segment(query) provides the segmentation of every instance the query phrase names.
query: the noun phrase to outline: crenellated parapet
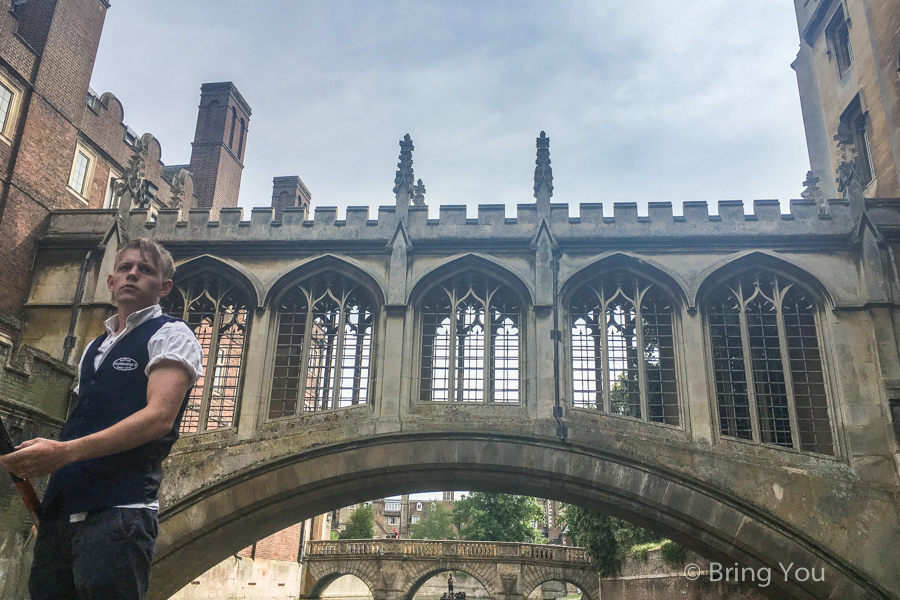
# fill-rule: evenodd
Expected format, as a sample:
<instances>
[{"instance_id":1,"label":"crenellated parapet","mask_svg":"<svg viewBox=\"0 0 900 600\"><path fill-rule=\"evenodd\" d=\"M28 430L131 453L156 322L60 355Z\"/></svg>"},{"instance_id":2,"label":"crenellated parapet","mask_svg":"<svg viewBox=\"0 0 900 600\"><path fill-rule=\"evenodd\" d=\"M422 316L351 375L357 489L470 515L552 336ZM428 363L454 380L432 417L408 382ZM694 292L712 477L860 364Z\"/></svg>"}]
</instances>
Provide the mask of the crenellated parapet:
<instances>
[{"instance_id":1,"label":"crenellated parapet","mask_svg":"<svg viewBox=\"0 0 900 600\"><path fill-rule=\"evenodd\" d=\"M605 206L600 203L581 203L574 215L569 204L552 203L547 219L550 230L560 243L590 242L604 245L629 239L652 244L696 242L707 246L715 238L764 244L766 239L795 244L850 236L859 226L862 210L846 200L829 200L829 213L821 212L815 200L791 200L789 213L783 213L778 200L755 200L749 208L741 201L720 201L714 214L706 202L684 202L682 215L675 215L671 202L651 202L645 214L640 214L637 202L618 202ZM242 208L221 209L218 220L210 220L210 210L192 208L182 220L185 211L164 209L150 222L148 210L132 210L125 225L130 236L146 235L169 243L288 242L378 243L385 244L393 238L399 220L394 207L382 205L373 216L367 207L348 207L341 220L336 207L317 207L311 220L302 208L285 207L281 219L276 220L271 207L253 208L248 217ZM508 216L504 204L479 205L475 215L470 215L465 205L444 205L439 207L437 218L429 218L427 207L410 206L406 226L410 237L418 242L456 243L460 240L481 240L490 245L506 242L531 241L543 218L534 204L519 204L515 216ZM58 211L53 213L45 239L99 226L105 220L107 211ZM875 210L889 220L895 210L890 201L880 200Z\"/></svg>"}]
</instances>

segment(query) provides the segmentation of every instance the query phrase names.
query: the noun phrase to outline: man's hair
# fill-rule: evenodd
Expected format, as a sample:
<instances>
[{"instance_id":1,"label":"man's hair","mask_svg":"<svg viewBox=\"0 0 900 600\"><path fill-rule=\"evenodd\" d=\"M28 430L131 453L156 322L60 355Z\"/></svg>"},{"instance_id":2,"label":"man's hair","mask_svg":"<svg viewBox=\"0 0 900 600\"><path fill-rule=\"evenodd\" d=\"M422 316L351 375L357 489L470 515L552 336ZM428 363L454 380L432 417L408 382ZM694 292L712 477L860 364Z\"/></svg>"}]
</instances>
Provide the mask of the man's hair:
<instances>
[{"instance_id":1,"label":"man's hair","mask_svg":"<svg viewBox=\"0 0 900 600\"><path fill-rule=\"evenodd\" d=\"M117 251L115 262L116 266L124 253L129 250L135 249L141 252L142 257L151 259L157 269L161 274L164 280L173 278L175 271L175 267L173 259L170 253L159 243L149 238L136 238L129 241Z\"/></svg>"}]
</instances>

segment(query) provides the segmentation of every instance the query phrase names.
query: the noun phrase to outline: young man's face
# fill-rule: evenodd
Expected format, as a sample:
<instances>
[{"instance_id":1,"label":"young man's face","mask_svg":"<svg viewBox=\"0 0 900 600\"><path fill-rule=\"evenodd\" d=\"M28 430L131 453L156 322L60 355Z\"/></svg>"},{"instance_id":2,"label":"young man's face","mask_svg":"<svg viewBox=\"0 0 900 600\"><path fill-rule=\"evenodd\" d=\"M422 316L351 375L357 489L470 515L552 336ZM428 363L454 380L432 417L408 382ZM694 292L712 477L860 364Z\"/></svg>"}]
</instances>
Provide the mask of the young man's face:
<instances>
[{"instance_id":1,"label":"young man's face","mask_svg":"<svg viewBox=\"0 0 900 600\"><path fill-rule=\"evenodd\" d=\"M159 270L149 256L143 255L139 249L130 249L124 252L116 263L113 273L108 276L107 283L109 289L113 294L118 304L127 307L133 312L156 304L162 296L166 295L171 291L173 283L170 279L164 279Z\"/></svg>"}]
</instances>

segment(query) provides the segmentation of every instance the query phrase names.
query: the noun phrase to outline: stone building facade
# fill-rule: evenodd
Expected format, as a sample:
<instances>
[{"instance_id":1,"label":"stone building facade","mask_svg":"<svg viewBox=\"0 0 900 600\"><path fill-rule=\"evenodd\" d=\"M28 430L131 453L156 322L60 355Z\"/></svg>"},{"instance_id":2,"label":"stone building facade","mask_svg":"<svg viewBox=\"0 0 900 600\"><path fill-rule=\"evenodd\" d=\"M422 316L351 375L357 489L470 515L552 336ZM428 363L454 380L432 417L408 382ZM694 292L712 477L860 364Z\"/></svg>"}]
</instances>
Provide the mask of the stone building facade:
<instances>
[{"instance_id":1,"label":"stone building facade","mask_svg":"<svg viewBox=\"0 0 900 600\"><path fill-rule=\"evenodd\" d=\"M838 190L835 185L835 172L842 159L834 140L842 123L856 148L856 163L866 197L900 197L900 61L900 12L896 0L794 0L801 42L797 59L792 65L796 72L812 172L823 197L838 197Z\"/></svg>"}]
</instances>

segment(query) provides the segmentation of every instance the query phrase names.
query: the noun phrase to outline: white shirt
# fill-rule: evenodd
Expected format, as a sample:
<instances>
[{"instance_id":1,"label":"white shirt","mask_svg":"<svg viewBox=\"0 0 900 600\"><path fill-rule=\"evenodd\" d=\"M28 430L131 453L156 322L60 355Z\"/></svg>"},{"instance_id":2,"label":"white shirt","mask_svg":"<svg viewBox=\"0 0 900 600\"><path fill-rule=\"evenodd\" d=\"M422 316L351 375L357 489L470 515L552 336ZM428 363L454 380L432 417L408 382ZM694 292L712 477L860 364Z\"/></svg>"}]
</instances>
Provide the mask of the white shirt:
<instances>
[{"instance_id":1,"label":"white shirt","mask_svg":"<svg viewBox=\"0 0 900 600\"><path fill-rule=\"evenodd\" d=\"M182 320L164 324L148 341L149 360L144 373L149 376L150 370L162 360L170 360L180 363L186 368L192 379L192 386L203 373L203 354L201 345L189 327ZM111 349L123 338L141 324L162 314L161 307L157 304L133 313L126 318L126 327L121 333L115 334L119 324L117 315L113 315L104 322L108 337L99 345L94 361L94 369L97 370ZM141 503L117 506L119 508L146 508L158 510L159 506L158 500L151 503ZM70 521L75 522L85 519L86 513L70 514ZM85 355L83 353L78 365L78 373L80 377ZM77 385L74 392L78 393ZM86 353L90 345L85 348Z\"/></svg>"}]
</instances>

